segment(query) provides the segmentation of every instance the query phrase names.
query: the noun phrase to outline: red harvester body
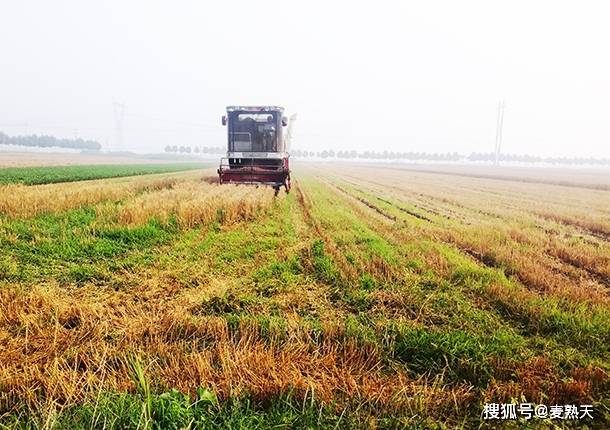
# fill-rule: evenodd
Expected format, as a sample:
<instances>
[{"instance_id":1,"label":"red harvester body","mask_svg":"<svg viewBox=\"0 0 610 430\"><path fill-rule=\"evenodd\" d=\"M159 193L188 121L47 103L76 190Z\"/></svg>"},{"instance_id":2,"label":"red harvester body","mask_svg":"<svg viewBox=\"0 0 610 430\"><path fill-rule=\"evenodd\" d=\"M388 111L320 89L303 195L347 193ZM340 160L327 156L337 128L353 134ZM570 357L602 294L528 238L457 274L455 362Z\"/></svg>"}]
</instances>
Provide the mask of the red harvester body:
<instances>
[{"instance_id":1,"label":"red harvester body","mask_svg":"<svg viewBox=\"0 0 610 430\"><path fill-rule=\"evenodd\" d=\"M283 133L284 127L289 124L287 118L283 116L283 108L276 106L228 106L227 115L222 117L222 123L228 127L228 141L227 156L221 159L218 171L220 183L270 185L278 191L281 186L285 187L287 193L290 189L290 176L289 155L287 148L290 137L290 127L287 133Z\"/></svg>"}]
</instances>

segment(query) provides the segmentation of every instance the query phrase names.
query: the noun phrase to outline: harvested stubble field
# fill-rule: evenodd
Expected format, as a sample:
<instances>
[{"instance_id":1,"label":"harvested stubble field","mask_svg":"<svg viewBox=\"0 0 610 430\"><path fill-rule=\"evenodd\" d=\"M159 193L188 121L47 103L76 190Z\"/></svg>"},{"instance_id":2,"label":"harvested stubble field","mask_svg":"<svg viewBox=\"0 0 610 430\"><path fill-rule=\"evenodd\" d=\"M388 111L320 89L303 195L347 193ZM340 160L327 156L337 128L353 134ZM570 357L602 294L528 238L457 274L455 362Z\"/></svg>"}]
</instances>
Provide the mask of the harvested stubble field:
<instances>
[{"instance_id":1,"label":"harvested stubble field","mask_svg":"<svg viewBox=\"0 0 610 430\"><path fill-rule=\"evenodd\" d=\"M0 196L0 427L15 428L477 428L485 402L528 402L548 404L593 404L595 420L485 423L483 427L516 428L610 427L610 191L382 168L337 167L297 170L293 193L276 197L270 188L215 185L211 171L47 185L5 185Z\"/></svg>"}]
</instances>

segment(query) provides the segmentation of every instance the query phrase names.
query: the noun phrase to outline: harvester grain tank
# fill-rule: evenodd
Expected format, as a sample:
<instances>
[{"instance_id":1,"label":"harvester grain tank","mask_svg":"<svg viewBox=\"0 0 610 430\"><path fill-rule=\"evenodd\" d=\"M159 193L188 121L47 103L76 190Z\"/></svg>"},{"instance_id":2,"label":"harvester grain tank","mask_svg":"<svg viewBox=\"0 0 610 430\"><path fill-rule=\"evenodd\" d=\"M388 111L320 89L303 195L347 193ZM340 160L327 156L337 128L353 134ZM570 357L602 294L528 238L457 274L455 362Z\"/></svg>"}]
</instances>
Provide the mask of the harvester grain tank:
<instances>
[{"instance_id":1,"label":"harvester grain tank","mask_svg":"<svg viewBox=\"0 0 610 430\"><path fill-rule=\"evenodd\" d=\"M218 171L220 183L268 185L274 187L277 193L282 185L288 193L290 189L289 147L292 124L288 126L288 118L284 116L284 108L276 106L230 106L226 108L227 114L222 117L222 124L227 126L228 136L226 157L221 158ZM289 121L293 123L295 115Z\"/></svg>"}]
</instances>

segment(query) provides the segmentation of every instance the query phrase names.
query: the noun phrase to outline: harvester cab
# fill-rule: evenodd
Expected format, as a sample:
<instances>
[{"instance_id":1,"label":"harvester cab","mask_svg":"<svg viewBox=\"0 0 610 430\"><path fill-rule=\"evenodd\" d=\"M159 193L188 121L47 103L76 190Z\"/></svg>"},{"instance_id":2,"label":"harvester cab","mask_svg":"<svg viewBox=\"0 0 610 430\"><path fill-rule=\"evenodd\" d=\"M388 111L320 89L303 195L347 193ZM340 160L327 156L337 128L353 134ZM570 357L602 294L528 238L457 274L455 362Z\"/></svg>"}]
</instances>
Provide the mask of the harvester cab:
<instances>
[{"instance_id":1,"label":"harvester cab","mask_svg":"<svg viewBox=\"0 0 610 430\"><path fill-rule=\"evenodd\" d=\"M222 117L222 124L228 127L228 141L227 156L221 159L218 171L220 184L230 183L243 184L270 185L278 192L281 187L285 187L287 193L290 189L290 176L288 147L290 142L291 126L284 133L284 129L288 124L288 118L283 115L284 108L276 106L230 106L226 108L227 114Z\"/></svg>"}]
</instances>

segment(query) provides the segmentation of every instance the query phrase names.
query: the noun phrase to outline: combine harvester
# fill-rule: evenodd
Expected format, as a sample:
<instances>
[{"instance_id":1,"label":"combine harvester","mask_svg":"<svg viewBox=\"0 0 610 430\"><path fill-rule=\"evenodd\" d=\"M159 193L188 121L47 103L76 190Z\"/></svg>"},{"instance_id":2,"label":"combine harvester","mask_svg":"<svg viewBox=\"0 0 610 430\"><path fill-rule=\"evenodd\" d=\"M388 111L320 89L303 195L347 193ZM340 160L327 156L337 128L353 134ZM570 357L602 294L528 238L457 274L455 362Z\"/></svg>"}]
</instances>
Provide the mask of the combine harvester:
<instances>
[{"instance_id":1,"label":"combine harvester","mask_svg":"<svg viewBox=\"0 0 610 430\"><path fill-rule=\"evenodd\" d=\"M267 185L273 186L277 194L283 185L287 193L291 190L288 148L291 140L292 127L297 115L290 116L290 122L283 114L284 108L276 106L228 106L226 115L222 117L222 124L228 127L228 148L226 157L221 158L218 171L220 183Z\"/></svg>"}]
</instances>

